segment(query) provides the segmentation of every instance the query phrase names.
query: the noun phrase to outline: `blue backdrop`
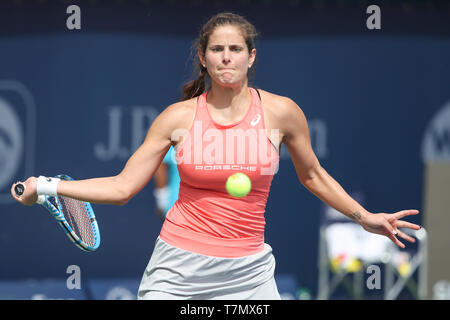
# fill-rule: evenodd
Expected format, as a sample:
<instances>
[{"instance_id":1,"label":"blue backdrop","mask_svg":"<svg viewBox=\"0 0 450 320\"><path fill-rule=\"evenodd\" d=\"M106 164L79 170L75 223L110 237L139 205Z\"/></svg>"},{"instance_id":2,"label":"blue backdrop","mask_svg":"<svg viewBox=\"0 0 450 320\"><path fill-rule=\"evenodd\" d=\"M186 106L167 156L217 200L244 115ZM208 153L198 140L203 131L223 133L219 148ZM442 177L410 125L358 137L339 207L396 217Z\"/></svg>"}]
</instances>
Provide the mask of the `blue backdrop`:
<instances>
[{"instance_id":1,"label":"blue backdrop","mask_svg":"<svg viewBox=\"0 0 450 320\"><path fill-rule=\"evenodd\" d=\"M53 10L38 33L29 23L26 29L17 20L8 20L11 29L0 36L0 113L0 173L1 211L0 238L0 279L36 278L65 278L67 265L79 265L85 278L124 277L140 279L162 224L155 212L152 182L125 206L94 205L102 235L101 248L95 254L87 254L74 247L63 235L50 215L37 206L25 207L11 201L8 196L11 183L32 175L54 175L66 172L76 179L115 175L122 169L127 159L138 146L155 115L179 98L182 84L190 77L191 67L189 62L190 46L203 17L222 8L195 9L196 14L180 32L162 32L165 25L162 17L149 27L147 15L135 16L124 10L122 19L113 24L109 19L95 20L84 7L82 30L70 31L65 28L66 15L63 10L59 23ZM293 99L303 110L309 121L313 146L324 168L349 192L364 193L364 206L371 212L391 212L413 208L421 209L423 186L422 139L432 118L450 99L450 42L448 36L433 36L425 34L399 34L365 29L364 10L358 20L346 21L344 12L339 18L349 30L354 25L355 32L306 33L304 20L292 18L292 10L280 11L277 19L282 25L262 23L270 8L262 6L256 12L240 7L235 10L255 17L255 24L262 31L257 46L257 71L253 85ZM294 274L299 285L317 290L318 231L322 203L300 184L288 154L284 146L280 168L274 179L267 207L266 241L273 247L277 263L276 274ZM450 140L438 139L440 148L448 148ZM108 11L119 17L121 9L111 6ZM138 32L141 19L149 32ZM283 13L291 24L287 33ZM418 224L421 216L407 219ZM309 27L312 31L316 25L310 17ZM109 30L99 28L104 20ZM121 24L126 32L118 32ZM295 34L295 27L303 29Z\"/></svg>"}]
</instances>

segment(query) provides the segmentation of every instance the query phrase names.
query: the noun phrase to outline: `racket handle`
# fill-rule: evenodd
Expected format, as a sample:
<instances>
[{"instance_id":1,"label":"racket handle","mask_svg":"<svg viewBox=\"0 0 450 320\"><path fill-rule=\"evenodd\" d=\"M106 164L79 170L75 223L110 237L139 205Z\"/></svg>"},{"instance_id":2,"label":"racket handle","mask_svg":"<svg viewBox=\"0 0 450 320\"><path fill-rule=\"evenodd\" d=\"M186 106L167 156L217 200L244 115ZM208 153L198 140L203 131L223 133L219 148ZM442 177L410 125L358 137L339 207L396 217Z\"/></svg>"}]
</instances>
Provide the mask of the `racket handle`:
<instances>
[{"instance_id":1,"label":"racket handle","mask_svg":"<svg viewBox=\"0 0 450 320\"><path fill-rule=\"evenodd\" d=\"M17 196L21 196L23 193L25 189L25 185L20 183L18 184L14 187L14 190Z\"/></svg>"}]
</instances>

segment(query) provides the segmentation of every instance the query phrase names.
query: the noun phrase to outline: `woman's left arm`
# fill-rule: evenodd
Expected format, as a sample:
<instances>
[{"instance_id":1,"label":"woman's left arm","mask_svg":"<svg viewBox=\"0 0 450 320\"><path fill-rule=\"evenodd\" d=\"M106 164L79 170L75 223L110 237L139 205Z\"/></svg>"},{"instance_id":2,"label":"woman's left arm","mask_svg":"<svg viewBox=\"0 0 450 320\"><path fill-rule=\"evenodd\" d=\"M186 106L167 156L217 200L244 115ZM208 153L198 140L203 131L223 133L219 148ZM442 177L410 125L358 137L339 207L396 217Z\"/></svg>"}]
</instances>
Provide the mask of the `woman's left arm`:
<instances>
[{"instance_id":1,"label":"woman's left arm","mask_svg":"<svg viewBox=\"0 0 450 320\"><path fill-rule=\"evenodd\" d=\"M312 149L306 117L298 105L289 98L283 98L279 121L283 137L283 141L288 149L299 179L302 184L311 192L328 205L360 224L366 231L386 236L402 249L406 246L396 238L396 235L410 242L414 242L416 240L397 228L409 228L415 230L420 229L420 226L399 219L407 216L418 214L419 210L403 210L392 214L380 213L371 213L364 208L348 194L336 180L332 178L320 164Z\"/></svg>"}]
</instances>

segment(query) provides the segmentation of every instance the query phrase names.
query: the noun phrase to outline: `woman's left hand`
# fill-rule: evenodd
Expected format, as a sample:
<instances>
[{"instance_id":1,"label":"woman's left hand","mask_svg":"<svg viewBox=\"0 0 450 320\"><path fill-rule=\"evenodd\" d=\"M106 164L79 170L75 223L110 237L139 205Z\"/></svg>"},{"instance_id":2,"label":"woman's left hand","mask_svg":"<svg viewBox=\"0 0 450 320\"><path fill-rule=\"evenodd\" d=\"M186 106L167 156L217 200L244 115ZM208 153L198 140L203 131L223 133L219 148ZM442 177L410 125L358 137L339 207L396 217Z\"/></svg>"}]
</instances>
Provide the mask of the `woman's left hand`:
<instances>
[{"instance_id":1,"label":"woman's left hand","mask_svg":"<svg viewBox=\"0 0 450 320\"><path fill-rule=\"evenodd\" d=\"M417 210L404 210L391 214L381 213L371 214L366 216L361 224L364 229L369 232L386 236L397 245L401 248L405 248L405 245L396 238L400 237L414 244L415 239L403 232L397 228L407 228L415 230L419 230L421 227L418 225L400 220L403 218L410 215L415 215L420 212Z\"/></svg>"}]
</instances>

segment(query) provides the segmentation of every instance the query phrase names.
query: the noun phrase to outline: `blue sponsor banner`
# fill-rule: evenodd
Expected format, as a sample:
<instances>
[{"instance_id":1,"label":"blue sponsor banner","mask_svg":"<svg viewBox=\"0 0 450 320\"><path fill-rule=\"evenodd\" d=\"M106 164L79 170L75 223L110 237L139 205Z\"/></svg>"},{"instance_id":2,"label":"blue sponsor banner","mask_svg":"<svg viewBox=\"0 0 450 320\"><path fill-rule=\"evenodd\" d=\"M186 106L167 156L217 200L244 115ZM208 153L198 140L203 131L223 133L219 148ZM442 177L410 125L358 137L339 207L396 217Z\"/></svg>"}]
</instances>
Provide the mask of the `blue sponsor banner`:
<instances>
[{"instance_id":1,"label":"blue sponsor banner","mask_svg":"<svg viewBox=\"0 0 450 320\"><path fill-rule=\"evenodd\" d=\"M391 212L407 208L422 208L422 142L429 127L425 141L437 152L448 152L447 123L440 121L433 130L431 120L450 100L446 83L450 83L450 66L441 63L439 57L450 56L450 43L440 39L379 39L369 42L362 38L335 38L318 41L309 39L267 40L260 44L260 63L257 80L258 86L290 97L300 105L309 119L312 143L323 166L350 193L363 191L367 210ZM2 69L2 82L19 83L29 91L36 107L35 118L28 120L33 113L18 93L0 89L0 132L3 182L1 192L7 200L10 184L29 175L50 175L65 173L80 179L117 174L142 140L154 117L166 106L176 101L189 43L188 39L97 35L86 35L71 38L55 36L1 40L8 49L0 51L0 58L12 61ZM141 277L162 223L156 215L151 183L124 207L94 205L103 239L102 247L92 255L84 255L71 245L45 211L37 206L26 207L10 202L0 204L2 212L8 213L8 219L1 227L3 255L12 263L0 265L1 276L52 276L74 261L81 263L96 276L115 276L124 271L126 276ZM266 240L274 249L278 272L295 274L310 287L315 287L319 225L321 202L301 186L287 151L283 146L280 169L274 179L267 207L267 223ZM148 60L162 60L164 51L174 51L169 78L160 78L166 71L162 65L148 65ZM23 256L49 262L48 266L34 270L21 264ZM37 41L41 44L26 63L16 61L10 57L18 52L29 52ZM281 69L274 69L271 62L277 50L291 52L279 62ZM377 58L388 49L391 58L380 63ZM51 77L44 76L43 65L52 70ZM105 269L104 262L113 260L115 265ZM36 128L30 139L26 138L35 123ZM138 48L130 59L129 47ZM50 49L57 44L59 48L58 54ZM152 51L153 47L165 48L157 52ZM296 254L292 254L292 244L296 245ZM89 54L79 49L90 47ZM419 216L409 220L420 223ZM37 238L44 242L45 246L38 245ZM427 73L428 67L439 72ZM280 71L289 66L289 72Z\"/></svg>"}]
</instances>

